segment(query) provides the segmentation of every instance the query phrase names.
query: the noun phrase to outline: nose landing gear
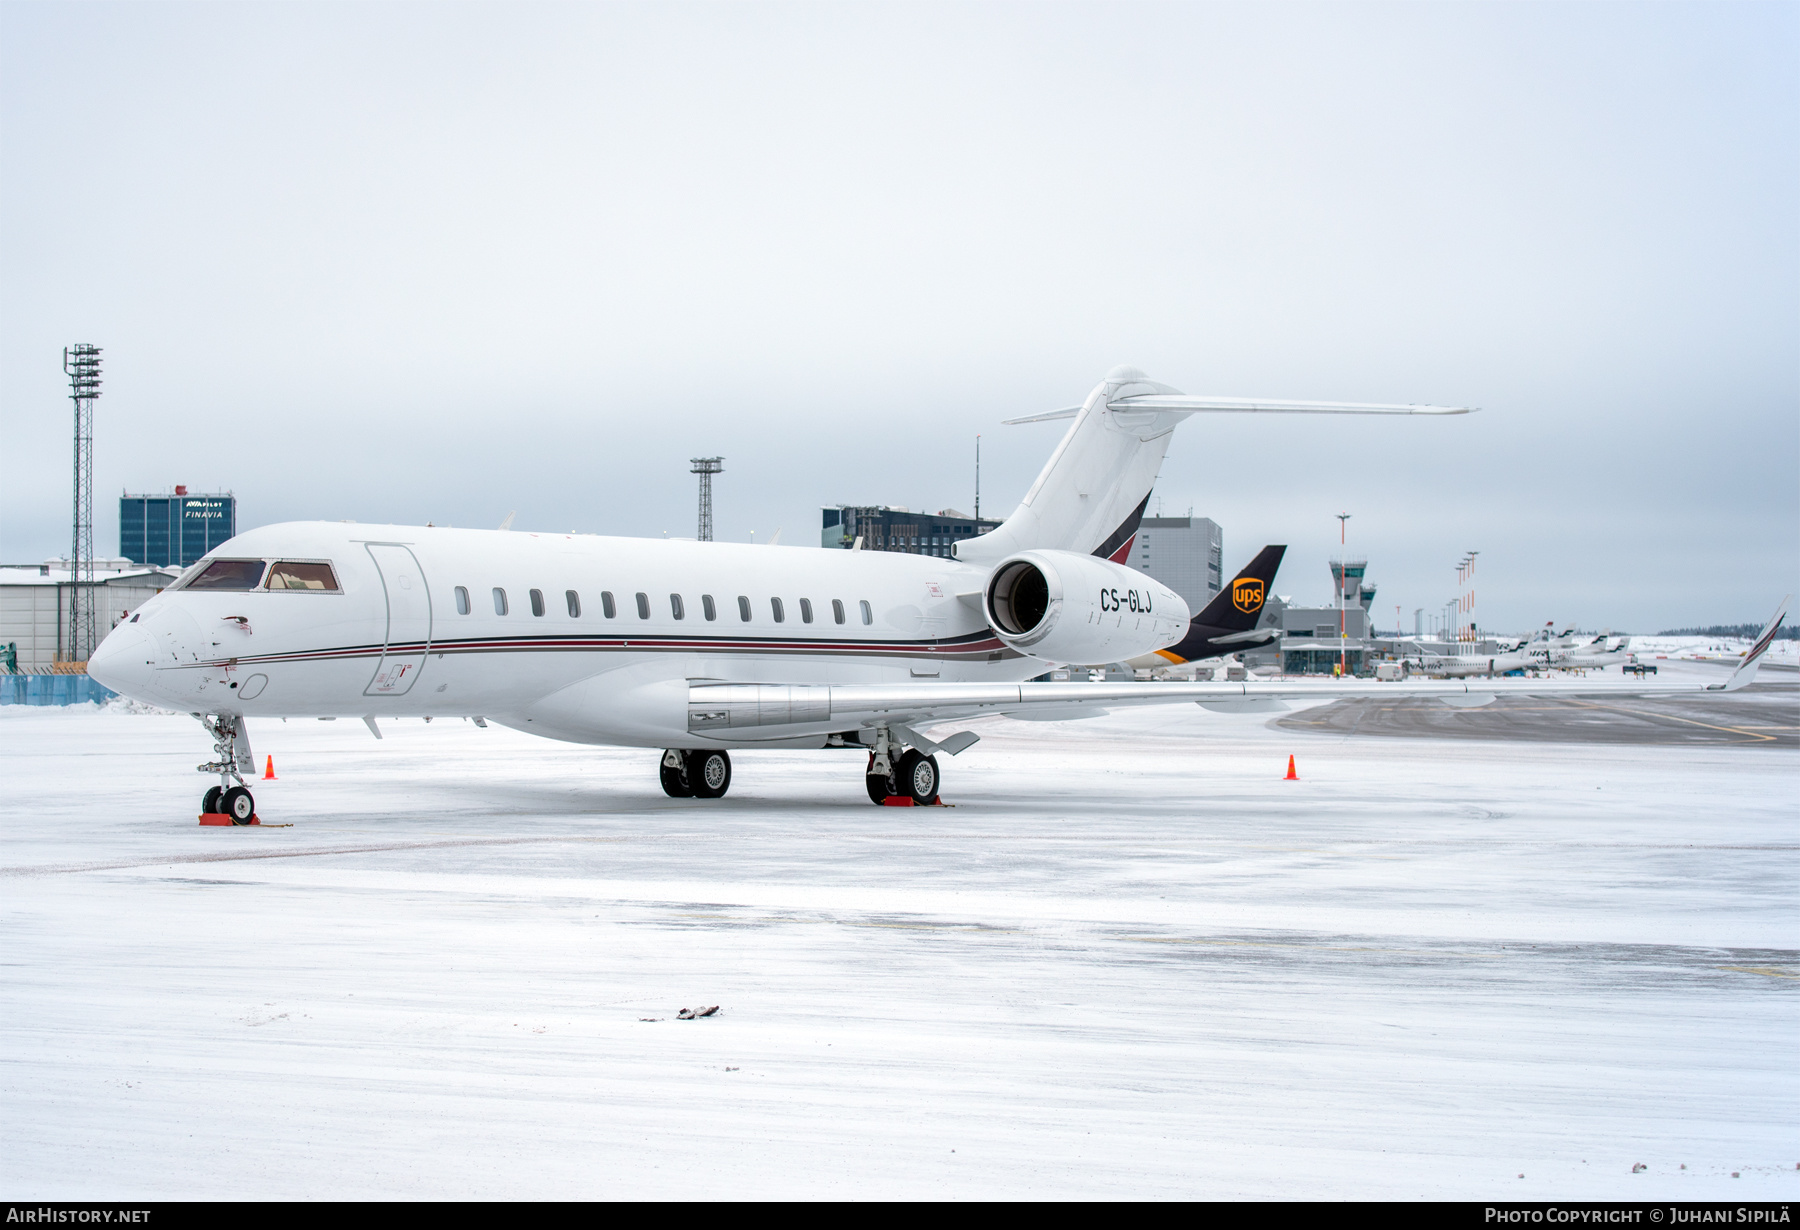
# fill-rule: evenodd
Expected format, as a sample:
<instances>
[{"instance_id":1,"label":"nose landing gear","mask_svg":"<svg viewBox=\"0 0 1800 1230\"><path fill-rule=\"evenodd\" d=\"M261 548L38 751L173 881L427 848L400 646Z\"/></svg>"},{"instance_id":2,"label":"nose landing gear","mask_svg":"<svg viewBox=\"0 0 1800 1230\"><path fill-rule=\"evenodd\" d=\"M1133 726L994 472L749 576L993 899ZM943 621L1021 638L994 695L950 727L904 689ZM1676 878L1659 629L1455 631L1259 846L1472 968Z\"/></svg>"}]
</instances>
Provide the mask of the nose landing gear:
<instances>
[{"instance_id":1,"label":"nose landing gear","mask_svg":"<svg viewBox=\"0 0 1800 1230\"><path fill-rule=\"evenodd\" d=\"M232 825L242 826L256 823L254 800L250 791L244 784L243 772L254 772L254 758L251 752L246 727L240 715L194 715L213 737L215 760L196 766L201 773L218 773L221 784L208 788L203 797L202 816L227 816Z\"/></svg>"}]
</instances>

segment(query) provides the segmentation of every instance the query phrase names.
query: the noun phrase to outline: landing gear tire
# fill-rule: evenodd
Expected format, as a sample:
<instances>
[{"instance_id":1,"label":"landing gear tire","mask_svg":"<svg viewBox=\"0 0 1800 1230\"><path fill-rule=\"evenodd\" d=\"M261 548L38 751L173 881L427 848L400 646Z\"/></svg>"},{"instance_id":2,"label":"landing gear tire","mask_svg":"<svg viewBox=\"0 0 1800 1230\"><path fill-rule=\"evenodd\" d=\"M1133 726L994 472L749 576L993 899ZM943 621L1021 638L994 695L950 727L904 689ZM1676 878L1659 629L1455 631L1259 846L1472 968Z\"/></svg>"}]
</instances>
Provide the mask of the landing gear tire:
<instances>
[{"instance_id":1,"label":"landing gear tire","mask_svg":"<svg viewBox=\"0 0 1800 1230\"><path fill-rule=\"evenodd\" d=\"M702 750L687 752L687 779L691 786L693 797L711 799L724 797L729 788L732 774L730 758L724 750Z\"/></svg>"},{"instance_id":2,"label":"landing gear tire","mask_svg":"<svg viewBox=\"0 0 1800 1230\"><path fill-rule=\"evenodd\" d=\"M688 798L694 795L691 779L686 770L685 759L679 751L664 751L660 767L660 778L662 787L668 796L674 798ZM672 758L682 762L675 765L668 763Z\"/></svg>"},{"instance_id":3,"label":"landing gear tire","mask_svg":"<svg viewBox=\"0 0 1800 1230\"><path fill-rule=\"evenodd\" d=\"M251 792L243 786L236 786L224 791L219 801L223 813L230 817L234 826L249 825L254 816L254 801Z\"/></svg>"},{"instance_id":4,"label":"landing gear tire","mask_svg":"<svg viewBox=\"0 0 1800 1230\"><path fill-rule=\"evenodd\" d=\"M202 814L221 814L221 797L224 790L218 786L213 786L206 791L203 797Z\"/></svg>"},{"instance_id":5,"label":"landing gear tire","mask_svg":"<svg viewBox=\"0 0 1800 1230\"><path fill-rule=\"evenodd\" d=\"M940 778L939 769L935 757L924 755L916 749L909 749L900 758L896 774L899 793L910 796L914 805L929 805L938 798Z\"/></svg>"},{"instance_id":6,"label":"landing gear tire","mask_svg":"<svg viewBox=\"0 0 1800 1230\"><path fill-rule=\"evenodd\" d=\"M890 788L891 782L888 777L878 774L867 774L866 779L867 791L872 802L878 806L885 805L886 799L892 796L894 792Z\"/></svg>"}]
</instances>

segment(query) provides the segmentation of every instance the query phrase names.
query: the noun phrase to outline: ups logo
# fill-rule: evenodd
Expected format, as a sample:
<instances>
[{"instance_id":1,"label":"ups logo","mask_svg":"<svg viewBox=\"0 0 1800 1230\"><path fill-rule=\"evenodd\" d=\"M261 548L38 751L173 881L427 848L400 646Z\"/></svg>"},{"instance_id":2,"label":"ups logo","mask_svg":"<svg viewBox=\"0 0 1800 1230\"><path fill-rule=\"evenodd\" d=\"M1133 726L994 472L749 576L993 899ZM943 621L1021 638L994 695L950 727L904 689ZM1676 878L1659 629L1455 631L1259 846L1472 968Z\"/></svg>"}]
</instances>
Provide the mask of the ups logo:
<instances>
[{"instance_id":1,"label":"ups logo","mask_svg":"<svg viewBox=\"0 0 1800 1230\"><path fill-rule=\"evenodd\" d=\"M1234 607L1244 613L1255 613L1264 605L1266 588L1262 580L1254 578L1240 578L1232 583L1232 599Z\"/></svg>"}]
</instances>

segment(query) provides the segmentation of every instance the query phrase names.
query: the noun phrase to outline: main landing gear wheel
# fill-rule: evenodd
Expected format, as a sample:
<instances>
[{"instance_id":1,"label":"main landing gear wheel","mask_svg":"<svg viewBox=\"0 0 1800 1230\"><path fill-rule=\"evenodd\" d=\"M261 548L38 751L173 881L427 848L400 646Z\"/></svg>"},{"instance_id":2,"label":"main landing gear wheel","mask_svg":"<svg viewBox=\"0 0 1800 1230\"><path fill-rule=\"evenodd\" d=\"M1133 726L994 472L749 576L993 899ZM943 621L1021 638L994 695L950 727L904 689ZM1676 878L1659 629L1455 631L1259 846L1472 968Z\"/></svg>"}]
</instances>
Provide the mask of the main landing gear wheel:
<instances>
[{"instance_id":1,"label":"main landing gear wheel","mask_svg":"<svg viewBox=\"0 0 1800 1230\"><path fill-rule=\"evenodd\" d=\"M694 797L711 799L723 797L728 791L731 780L731 763L728 754L722 750L695 750L687 753L687 779Z\"/></svg>"},{"instance_id":2,"label":"main landing gear wheel","mask_svg":"<svg viewBox=\"0 0 1800 1230\"><path fill-rule=\"evenodd\" d=\"M213 786L206 791L203 797L202 814L221 814L220 800L224 792L221 786Z\"/></svg>"},{"instance_id":3,"label":"main landing gear wheel","mask_svg":"<svg viewBox=\"0 0 1800 1230\"><path fill-rule=\"evenodd\" d=\"M900 794L909 795L915 805L929 805L938 798L940 778L939 769L935 757L925 755L916 749L909 749L901 757L897 766L896 779Z\"/></svg>"},{"instance_id":4,"label":"main landing gear wheel","mask_svg":"<svg viewBox=\"0 0 1800 1230\"><path fill-rule=\"evenodd\" d=\"M234 786L224 792L220 800L222 811L231 818L233 825L249 825L254 815L254 802L251 792L243 786Z\"/></svg>"},{"instance_id":5,"label":"main landing gear wheel","mask_svg":"<svg viewBox=\"0 0 1800 1230\"><path fill-rule=\"evenodd\" d=\"M668 796L674 798L686 798L693 797L694 793L686 767L685 758L681 752L674 750L664 750L660 766L660 778L662 787Z\"/></svg>"}]
</instances>

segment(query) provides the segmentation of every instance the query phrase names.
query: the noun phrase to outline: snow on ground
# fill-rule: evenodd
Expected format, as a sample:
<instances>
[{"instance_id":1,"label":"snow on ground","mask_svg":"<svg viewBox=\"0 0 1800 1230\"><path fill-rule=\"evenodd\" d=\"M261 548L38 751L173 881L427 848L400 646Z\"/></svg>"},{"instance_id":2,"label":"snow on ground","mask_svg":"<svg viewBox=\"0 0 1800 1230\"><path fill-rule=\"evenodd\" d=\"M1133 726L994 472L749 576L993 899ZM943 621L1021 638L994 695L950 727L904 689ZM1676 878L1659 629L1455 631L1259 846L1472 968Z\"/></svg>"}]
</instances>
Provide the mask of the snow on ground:
<instances>
[{"instance_id":1,"label":"snow on ground","mask_svg":"<svg viewBox=\"0 0 1800 1230\"><path fill-rule=\"evenodd\" d=\"M1714 661L1741 659L1754 644L1754 638L1633 636L1629 648L1642 662L1660 659ZM1764 661L1765 666L1791 669L1800 664L1800 641L1784 639L1772 641Z\"/></svg>"},{"instance_id":2,"label":"snow on ground","mask_svg":"<svg viewBox=\"0 0 1800 1230\"><path fill-rule=\"evenodd\" d=\"M740 753L727 800L670 801L656 788L654 752L577 748L459 722L388 722L379 743L357 722L258 722L252 736L281 779L256 786L260 814L292 828L202 829L193 823L208 744L191 718L93 710L0 709L1 1182L13 1199L236 1197L1453 1197L1487 1199L1791 1199L1800 1192L1797 754L1761 748L1549 745L1308 735L1182 706L1065 724L982 721L983 742L946 765L946 810L868 806L854 753ZM677 1009L717 1003L716 1018L679 1022Z\"/></svg>"}]
</instances>

